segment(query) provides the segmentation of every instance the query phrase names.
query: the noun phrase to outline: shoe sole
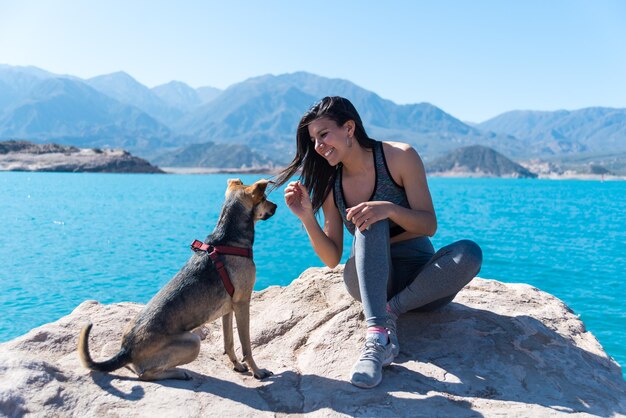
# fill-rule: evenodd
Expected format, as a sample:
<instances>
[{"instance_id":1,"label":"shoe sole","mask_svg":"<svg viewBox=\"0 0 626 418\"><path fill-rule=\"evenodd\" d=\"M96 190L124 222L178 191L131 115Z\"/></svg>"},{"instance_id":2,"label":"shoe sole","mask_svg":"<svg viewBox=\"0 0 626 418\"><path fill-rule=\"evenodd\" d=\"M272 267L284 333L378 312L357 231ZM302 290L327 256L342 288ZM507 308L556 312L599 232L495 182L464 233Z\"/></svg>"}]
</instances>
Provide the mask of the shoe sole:
<instances>
[{"instance_id":1,"label":"shoe sole","mask_svg":"<svg viewBox=\"0 0 626 418\"><path fill-rule=\"evenodd\" d=\"M366 383L362 382L355 381L351 379L350 381L352 385L356 386L356 387L368 389L378 386L382 381L382 375L381 377L378 381L371 385L367 385Z\"/></svg>"}]
</instances>

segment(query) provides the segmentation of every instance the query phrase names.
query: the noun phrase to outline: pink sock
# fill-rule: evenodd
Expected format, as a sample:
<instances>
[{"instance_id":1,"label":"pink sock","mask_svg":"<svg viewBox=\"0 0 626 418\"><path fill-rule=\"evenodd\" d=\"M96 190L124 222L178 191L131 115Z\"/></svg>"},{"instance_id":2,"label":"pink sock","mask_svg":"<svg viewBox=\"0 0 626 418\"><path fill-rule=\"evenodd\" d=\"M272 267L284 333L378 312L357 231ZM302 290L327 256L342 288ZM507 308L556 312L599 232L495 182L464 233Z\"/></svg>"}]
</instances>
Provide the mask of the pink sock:
<instances>
[{"instance_id":1,"label":"pink sock","mask_svg":"<svg viewBox=\"0 0 626 418\"><path fill-rule=\"evenodd\" d=\"M389 338L388 340L388 336L387 329L381 326L370 326L367 330L368 337L373 335L377 339L380 344L384 345L388 344Z\"/></svg>"}]
</instances>

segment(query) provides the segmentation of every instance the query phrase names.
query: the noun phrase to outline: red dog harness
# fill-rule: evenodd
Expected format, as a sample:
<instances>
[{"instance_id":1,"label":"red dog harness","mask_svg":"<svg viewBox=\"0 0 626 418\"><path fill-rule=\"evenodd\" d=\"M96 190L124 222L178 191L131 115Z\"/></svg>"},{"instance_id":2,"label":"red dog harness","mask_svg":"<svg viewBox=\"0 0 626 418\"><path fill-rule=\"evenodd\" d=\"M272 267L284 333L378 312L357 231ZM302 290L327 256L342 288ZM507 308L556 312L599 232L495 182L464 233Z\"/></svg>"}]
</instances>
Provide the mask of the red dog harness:
<instances>
[{"instance_id":1,"label":"red dog harness","mask_svg":"<svg viewBox=\"0 0 626 418\"><path fill-rule=\"evenodd\" d=\"M235 290L224 265L219 256L220 254L240 256L249 258L253 258L252 248L246 248L227 246L215 246L204 243L198 240L194 240L191 245L191 248L194 252L198 252L202 251L207 252L214 264L221 278L225 288L231 297L233 296Z\"/></svg>"}]
</instances>

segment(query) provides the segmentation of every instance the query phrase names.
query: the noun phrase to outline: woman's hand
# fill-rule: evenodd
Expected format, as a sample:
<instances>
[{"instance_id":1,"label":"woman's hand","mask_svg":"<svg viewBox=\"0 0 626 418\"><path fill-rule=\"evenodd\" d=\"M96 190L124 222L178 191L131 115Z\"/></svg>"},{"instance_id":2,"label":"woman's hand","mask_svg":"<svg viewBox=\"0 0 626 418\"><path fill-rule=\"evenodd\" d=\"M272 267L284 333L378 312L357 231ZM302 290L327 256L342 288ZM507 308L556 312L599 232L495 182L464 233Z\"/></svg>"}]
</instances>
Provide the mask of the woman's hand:
<instances>
[{"instance_id":1,"label":"woman's hand","mask_svg":"<svg viewBox=\"0 0 626 418\"><path fill-rule=\"evenodd\" d=\"M346 210L347 216L347 220L350 221L362 232L368 228L368 226L381 220L389 218L394 205L390 202L384 201L368 201L359 204Z\"/></svg>"},{"instance_id":2,"label":"woman's hand","mask_svg":"<svg viewBox=\"0 0 626 418\"><path fill-rule=\"evenodd\" d=\"M286 204L289 208L301 221L309 216L313 218L312 204L309 193L305 186L298 181L289 183L285 190L284 196Z\"/></svg>"}]
</instances>

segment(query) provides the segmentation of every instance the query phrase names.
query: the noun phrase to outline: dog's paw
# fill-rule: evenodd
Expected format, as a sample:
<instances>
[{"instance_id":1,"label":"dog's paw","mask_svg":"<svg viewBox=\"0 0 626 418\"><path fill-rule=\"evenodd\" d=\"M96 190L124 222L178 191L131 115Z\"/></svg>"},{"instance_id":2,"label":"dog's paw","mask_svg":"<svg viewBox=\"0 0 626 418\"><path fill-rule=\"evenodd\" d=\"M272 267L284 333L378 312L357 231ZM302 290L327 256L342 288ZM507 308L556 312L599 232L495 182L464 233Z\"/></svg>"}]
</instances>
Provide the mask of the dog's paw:
<instances>
[{"instance_id":1,"label":"dog's paw","mask_svg":"<svg viewBox=\"0 0 626 418\"><path fill-rule=\"evenodd\" d=\"M197 335L200 339L201 340L205 340L208 335L211 332L204 326L200 326L191 331L193 334Z\"/></svg>"},{"instance_id":2,"label":"dog's paw","mask_svg":"<svg viewBox=\"0 0 626 418\"><path fill-rule=\"evenodd\" d=\"M235 363L233 369L236 371L240 373L244 373L248 371L248 367L245 364L241 363Z\"/></svg>"},{"instance_id":3,"label":"dog's paw","mask_svg":"<svg viewBox=\"0 0 626 418\"><path fill-rule=\"evenodd\" d=\"M260 380L268 377L273 375L274 374L270 371L266 369L258 369L254 374L254 376L255 378Z\"/></svg>"},{"instance_id":4,"label":"dog's paw","mask_svg":"<svg viewBox=\"0 0 626 418\"><path fill-rule=\"evenodd\" d=\"M187 380L185 381L193 380L193 376L189 373L187 371L183 371L183 375L181 379L182 380Z\"/></svg>"}]
</instances>

